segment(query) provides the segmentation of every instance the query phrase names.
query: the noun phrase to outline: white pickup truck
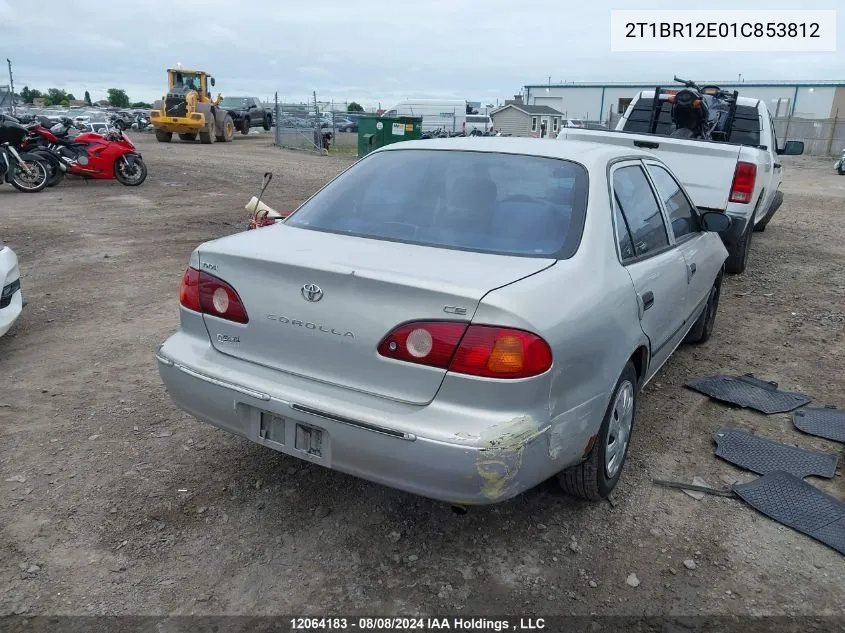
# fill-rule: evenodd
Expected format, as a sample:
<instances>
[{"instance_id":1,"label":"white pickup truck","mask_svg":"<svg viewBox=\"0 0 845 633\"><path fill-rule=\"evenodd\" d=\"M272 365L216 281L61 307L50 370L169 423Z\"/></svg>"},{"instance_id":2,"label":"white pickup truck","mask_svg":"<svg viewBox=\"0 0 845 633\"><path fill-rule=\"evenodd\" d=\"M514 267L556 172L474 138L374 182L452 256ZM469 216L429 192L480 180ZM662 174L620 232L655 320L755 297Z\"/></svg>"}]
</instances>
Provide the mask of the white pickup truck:
<instances>
[{"instance_id":1,"label":"white pickup truck","mask_svg":"<svg viewBox=\"0 0 845 633\"><path fill-rule=\"evenodd\" d=\"M763 101L746 97L737 97L735 110L726 140L716 141L669 136L675 129L671 116L671 104L664 100L659 110L653 108L655 91L642 91L631 103L613 132L563 127L557 138L611 143L651 151L667 163L691 196L693 204L700 209L722 211L732 218L732 228L721 236L730 255L725 266L727 272L733 274L742 273L746 268L753 231L763 231L781 204L784 195L779 190L782 178L782 168L779 155L803 154L803 142L791 141L779 148L771 114Z\"/></svg>"}]
</instances>

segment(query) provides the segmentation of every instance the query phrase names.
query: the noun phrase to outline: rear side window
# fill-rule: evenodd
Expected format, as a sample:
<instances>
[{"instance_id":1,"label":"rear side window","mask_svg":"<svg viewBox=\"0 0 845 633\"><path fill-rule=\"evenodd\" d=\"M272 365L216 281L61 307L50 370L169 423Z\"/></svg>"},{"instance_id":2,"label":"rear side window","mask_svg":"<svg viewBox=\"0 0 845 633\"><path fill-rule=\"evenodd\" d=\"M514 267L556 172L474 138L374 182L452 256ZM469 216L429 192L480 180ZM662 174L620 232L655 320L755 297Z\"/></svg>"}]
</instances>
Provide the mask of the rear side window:
<instances>
[{"instance_id":1,"label":"rear side window","mask_svg":"<svg viewBox=\"0 0 845 633\"><path fill-rule=\"evenodd\" d=\"M667 230L660 207L642 167L633 165L617 169L613 174L613 187L615 200L626 226L635 257L642 257L664 248L669 244ZM625 252L624 244L620 243L621 252ZM617 221L617 237L619 229Z\"/></svg>"},{"instance_id":2,"label":"rear side window","mask_svg":"<svg viewBox=\"0 0 845 633\"><path fill-rule=\"evenodd\" d=\"M577 163L551 158L483 152L407 149L375 153L353 166L303 205L285 224L302 228L421 245L510 255L567 258L574 254L580 242L586 211L588 180L586 168Z\"/></svg>"},{"instance_id":3,"label":"rear side window","mask_svg":"<svg viewBox=\"0 0 845 633\"><path fill-rule=\"evenodd\" d=\"M760 145L761 131L761 119L756 107L742 105L738 105L736 111L728 143L732 144L756 146ZM637 100L628 119L623 127L623 131L635 133L646 134L650 132L649 127L651 119L653 98L645 98ZM668 102L664 102L661 109L655 134L668 137L674 129L671 117L671 106Z\"/></svg>"},{"instance_id":4,"label":"rear side window","mask_svg":"<svg viewBox=\"0 0 845 633\"><path fill-rule=\"evenodd\" d=\"M664 168L658 165L648 164L648 170L654 183L668 215L675 238L679 239L688 234L700 231L697 213L685 195L682 188L672 175Z\"/></svg>"}]
</instances>

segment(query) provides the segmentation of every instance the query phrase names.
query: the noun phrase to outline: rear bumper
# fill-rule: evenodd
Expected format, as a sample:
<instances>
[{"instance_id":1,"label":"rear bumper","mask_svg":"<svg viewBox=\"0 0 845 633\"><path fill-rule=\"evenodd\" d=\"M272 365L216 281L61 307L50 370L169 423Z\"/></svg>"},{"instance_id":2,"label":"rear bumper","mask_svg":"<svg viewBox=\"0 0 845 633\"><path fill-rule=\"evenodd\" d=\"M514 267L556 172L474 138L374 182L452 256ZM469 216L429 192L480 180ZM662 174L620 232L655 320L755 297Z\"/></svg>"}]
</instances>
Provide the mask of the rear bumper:
<instances>
[{"instance_id":1,"label":"rear bumper","mask_svg":"<svg viewBox=\"0 0 845 633\"><path fill-rule=\"evenodd\" d=\"M719 234L726 248L729 252L733 252L742 239L753 216L753 209L738 211L729 209L725 213L731 218L732 222L731 227L726 231Z\"/></svg>"},{"instance_id":2,"label":"rear bumper","mask_svg":"<svg viewBox=\"0 0 845 633\"><path fill-rule=\"evenodd\" d=\"M489 504L504 501L534 486L581 459L584 446L600 424L606 402L600 397L559 417L555 425L526 416L514 417L503 423L501 412L476 410L451 414L455 430L463 427L462 414L477 423L480 415L491 419L490 430L484 440L455 433L453 442L409 433L400 429L400 421L413 417L418 427L429 417L433 424L442 427L444 411L434 403L426 406L406 405L325 385L277 371L269 381L252 364L218 353L210 344L179 331L161 346L156 355L161 377L174 403L199 420L286 454L380 484L454 504ZM321 431L321 444L318 455L303 437L312 427Z\"/></svg>"}]
</instances>

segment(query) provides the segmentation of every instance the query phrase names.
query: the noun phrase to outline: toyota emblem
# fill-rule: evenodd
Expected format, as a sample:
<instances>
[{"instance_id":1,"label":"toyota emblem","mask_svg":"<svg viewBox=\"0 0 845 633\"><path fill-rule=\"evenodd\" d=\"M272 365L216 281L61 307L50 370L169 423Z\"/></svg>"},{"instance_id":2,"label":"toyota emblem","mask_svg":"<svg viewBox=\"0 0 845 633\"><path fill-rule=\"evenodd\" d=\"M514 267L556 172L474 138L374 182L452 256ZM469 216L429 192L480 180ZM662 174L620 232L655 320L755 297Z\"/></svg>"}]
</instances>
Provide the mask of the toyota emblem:
<instances>
[{"instance_id":1,"label":"toyota emblem","mask_svg":"<svg viewBox=\"0 0 845 633\"><path fill-rule=\"evenodd\" d=\"M318 285L311 283L302 286L301 291L301 295L306 301L313 302L317 302L321 300L323 296L323 291Z\"/></svg>"}]
</instances>

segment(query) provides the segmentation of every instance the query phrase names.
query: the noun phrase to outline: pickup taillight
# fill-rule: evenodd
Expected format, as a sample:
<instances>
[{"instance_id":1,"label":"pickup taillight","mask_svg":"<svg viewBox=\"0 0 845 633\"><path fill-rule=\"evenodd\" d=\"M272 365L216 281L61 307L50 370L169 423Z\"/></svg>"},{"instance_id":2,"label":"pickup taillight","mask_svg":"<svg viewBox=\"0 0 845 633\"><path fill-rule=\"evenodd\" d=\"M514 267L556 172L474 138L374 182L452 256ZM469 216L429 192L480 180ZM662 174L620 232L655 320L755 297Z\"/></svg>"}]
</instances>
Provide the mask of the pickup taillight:
<instances>
[{"instance_id":1,"label":"pickup taillight","mask_svg":"<svg viewBox=\"0 0 845 633\"><path fill-rule=\"evenodd\" d=\"M744 204L751 202L755 185L757 168L755 164L744 162L738 162L736 167L729 197L729 202L741 203Z\"/></svg>"}]
</instances>

